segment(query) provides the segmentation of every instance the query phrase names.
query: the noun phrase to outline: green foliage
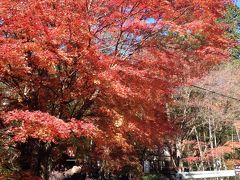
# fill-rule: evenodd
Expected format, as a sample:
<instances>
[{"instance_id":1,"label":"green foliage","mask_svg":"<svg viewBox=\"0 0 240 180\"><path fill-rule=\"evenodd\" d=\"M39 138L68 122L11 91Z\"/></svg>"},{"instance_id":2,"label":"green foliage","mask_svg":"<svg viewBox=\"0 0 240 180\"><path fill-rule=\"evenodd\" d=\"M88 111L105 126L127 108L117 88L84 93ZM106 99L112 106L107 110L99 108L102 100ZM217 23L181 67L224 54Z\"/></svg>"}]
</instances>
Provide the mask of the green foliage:
<instances>
[{"instance_id":1,"label":"green foliage","mask_svg":"<svg viewBox=\"0 0 240 180\"><path fill-rule=\"evenodd\" d=\"M236 159L240 159L240 149L236 149L235 153L235 157Z\"/></svg>"},{"instance_id":2,"label":"green foliage","mask_svg":"<svg viewBox=\"0 0 240 180\"><path fill-rule=\"evenodd\" d=\"M235 40L236 44L235 45L233 49L232 47L232 55L233 59L238 60L240 60L240 47L239 43L240 35L240 8L236 6L230 6L227 8L227 12L225 16L221 21L225 22L229 26L227 36Z\"/></svg>"},{"instance_id":3,"label":"green foliage","mask_svg":"<svg viewBox=\"0 0 240 180\"><path fill-rule=\"evenodd\" d=\"M226 24L230 25L229 30L228 28L229 36L235 39L239 39L240 37L239 27L240 23L240 8L236 6L230 6L227 8L227 12L223 20L223 22L228 23Z\"/></svg>"},{"instance_id":4,"label":"green foliage","mask_svg":"<svg viewBox=\"0 0 240 180\"><path fill-rule=\"evenodd\" d=\"M0 175L7 176L6 177L11 175L19 171L20 169L19 165L18 167L17 157L19 156L19 152L17 152L13 147L12 149L11 147L7 149L3 147L7 147L1 144L5 142L0 142ZM1 180L1 176L0 177Z\"/></svg>"},{"instance_id":5,"label":"green foliage","mask_svg":"<svg viewBox=\"0 0 240 180\"><path fill-rule=\"evenodd\" d=\"M159 174L148 174L150 175L146 175L142 177L142 180L162 180L163 178L163 176Z\"/></svg>"}]
</instances>

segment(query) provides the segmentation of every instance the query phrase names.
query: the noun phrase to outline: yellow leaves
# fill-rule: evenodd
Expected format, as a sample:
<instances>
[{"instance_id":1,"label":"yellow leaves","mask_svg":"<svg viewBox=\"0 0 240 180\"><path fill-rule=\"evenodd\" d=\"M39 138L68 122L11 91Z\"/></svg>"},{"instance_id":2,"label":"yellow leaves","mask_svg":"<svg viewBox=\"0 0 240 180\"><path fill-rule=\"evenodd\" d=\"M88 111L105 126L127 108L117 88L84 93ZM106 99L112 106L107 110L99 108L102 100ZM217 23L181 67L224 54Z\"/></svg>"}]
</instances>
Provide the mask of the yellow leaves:
<instances>
[{"instance_id":1,"label":"yellow leaves","mask_svg":"<svg viewBox=\"0 0 240 180\"><path fill-rule=\"evenodd\" d=\"M119 144L124 144L122 143L126 141L125 140L122 135L123 134L117 133L116 132L115 139Z\"/></svg>"},{"instance_id":2,"label":"yellow leaves","mask_svg":"<svg viewBox=\"0 0 240 180\"><path fill-rule=\"evenodd\" d=\"M124 116L117 113L115 113L115 119L114 117L115 121L114 123L115 127L117 127L118 128L122 126L124 122Z\"/></svg>"},{"instance_id":3,"label":"yellow leaves","mask_svg":"<svg viewBox=\"0 0 240 180\"><path fill-rule=\"evenodd\" d=\"M112 142L115 142L115 145L118 146L122 147L122 150L126 151L131 149L131 145L128 143L126 138L124 138L123 134L119 133L116 133L114 136L114 141Z\"/></svg>"},{"instance_id":4,"label":"yellow leaves","mask_svg":"<svg viewBox=\"0 0 240 180\"><path fill-rule=\"evenodd\" d=\"M99 85L101 84L100 80L96 79L92 82L94 82L94 84Z\"/></svg>"}]
</instances>

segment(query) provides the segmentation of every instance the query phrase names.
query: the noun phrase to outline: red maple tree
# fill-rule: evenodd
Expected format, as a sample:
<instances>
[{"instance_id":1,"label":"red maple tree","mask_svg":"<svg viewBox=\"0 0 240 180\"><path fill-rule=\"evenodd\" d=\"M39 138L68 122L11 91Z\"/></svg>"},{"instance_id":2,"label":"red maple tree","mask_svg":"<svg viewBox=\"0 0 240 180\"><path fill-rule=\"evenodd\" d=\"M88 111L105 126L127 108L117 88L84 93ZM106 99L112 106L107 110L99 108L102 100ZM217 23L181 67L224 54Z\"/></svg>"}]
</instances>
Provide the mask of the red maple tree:
<instances>
[{"instance_id":1,"label":"red maple tree","mask_svg":"<svg viewBox=\"0 0 240 180\"><path fill-rule=\"evenodd\" d=\"M152 0L148 1L136 0L70 0L66 1L50 0L41 0L37 1L29 0L1 0L0 5L0 81L2 120L4 127L8 127L7 134L14 137L12 141L26 143L39 141L47 143L55 143L66 140L72 137L86 136L94 142L94 151L99 159L104 159L118 166L123 163L127 163L125 155L133 152L135 146L140 143L146 146L152 146L161 142L165 134L173 131L172 125L168 123L165 105L175 88L188 82L210 68L217 63L227 59L230 42L224 35L226 28L224 24L217 23L217 19L222 17L226 7L230 1L224 0L215 1L185 0Z\"/></svg>"}]
</instances>

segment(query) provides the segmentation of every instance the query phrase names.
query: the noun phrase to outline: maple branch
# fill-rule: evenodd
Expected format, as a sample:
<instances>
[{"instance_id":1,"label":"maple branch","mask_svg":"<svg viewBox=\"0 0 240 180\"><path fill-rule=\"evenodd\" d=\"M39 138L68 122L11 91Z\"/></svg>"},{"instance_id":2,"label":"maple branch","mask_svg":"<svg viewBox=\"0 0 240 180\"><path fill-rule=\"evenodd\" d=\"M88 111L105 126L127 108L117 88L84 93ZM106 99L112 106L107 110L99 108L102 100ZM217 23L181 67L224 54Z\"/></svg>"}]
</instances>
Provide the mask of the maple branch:
<instances>
[{"instance_id":1,"label":"maple branch","mask_svg":"<svg viewBox=\"0 0 240 180\"><path fill-rule=\"evenodd\" d=\"M91 107L94 101L89 99L86 99L84 102L84 103L79 111L76 115L76 119L81 119L86 111Z\"/></svg>"},{"instance_id":2,"label":"maple branch","mask_svg":"<svg viewBox=\"0 0 240 180\"><path fill-rule=\"evenodd\" d=\"M99 91L100 90L96 89L93 94L92 94L90 98L86 99L83 104L76 116L77 119L81 119L86 111L93 105L94 101L97 97L98 93L99 95Z\"/></svg>"},{"instance_id":3,"label":"maple branch","mask_svg":"<svg viewBox=\"0 0 240 180\"><path fill-rule=\"evenodd\" d=\"M123 21L120 27L120 31L119 36L116 43L115 48L115 53L113 54L117 55L118 51L119 42L120 42L123 32L122 27L124 23Z\"/></svg>"},{"instance_id":4,"label":"maple branch","mask_svg":"<svg viewBox=\"0 0 240 180\"><path fill-rule=\"evenodd\" d=\"M86 7L87 11L89 11L91 7L92 3L93 0L86 0Z\"/></svg>"}]
</instances>

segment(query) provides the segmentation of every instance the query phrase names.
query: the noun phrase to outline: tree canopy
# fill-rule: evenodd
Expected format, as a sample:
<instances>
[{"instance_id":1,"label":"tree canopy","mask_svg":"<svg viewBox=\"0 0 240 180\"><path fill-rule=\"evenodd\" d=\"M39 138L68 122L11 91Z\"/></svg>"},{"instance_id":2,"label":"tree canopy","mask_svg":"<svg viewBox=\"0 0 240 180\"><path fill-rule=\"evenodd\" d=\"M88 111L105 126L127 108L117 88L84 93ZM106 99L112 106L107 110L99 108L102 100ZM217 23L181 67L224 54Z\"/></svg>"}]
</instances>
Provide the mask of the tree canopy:
<instances>
[{"instance_id":1,"label":"tree canopy","mask_svg":"<svg viewBox=\"0 0 240 180\"><path fill-rule=\"evenodd\" d=\"M119 168L120 164L129 162L125 156L132 157L135 147L139 144L146 146L153 146L162 142L164 135L174 131L174 126L168 122L165 106L175 88L186 84L208 70L214 65L228 59L231 42L225 35L227 24L216 21L224 15L227 5L232 2L225 0L174 0L151 0L147 1L137 0L74 0L65 1L59 0L15 0L1 0L0 5L0 94L2 126L7 129L4 134L10 136L15 143L28 143L33 139L46 143L65 144L69 145L69 139L74 138L80 139L84 137L89 140L91 152L107 162L109 166Z\"/></svg>"}]
</instances>

